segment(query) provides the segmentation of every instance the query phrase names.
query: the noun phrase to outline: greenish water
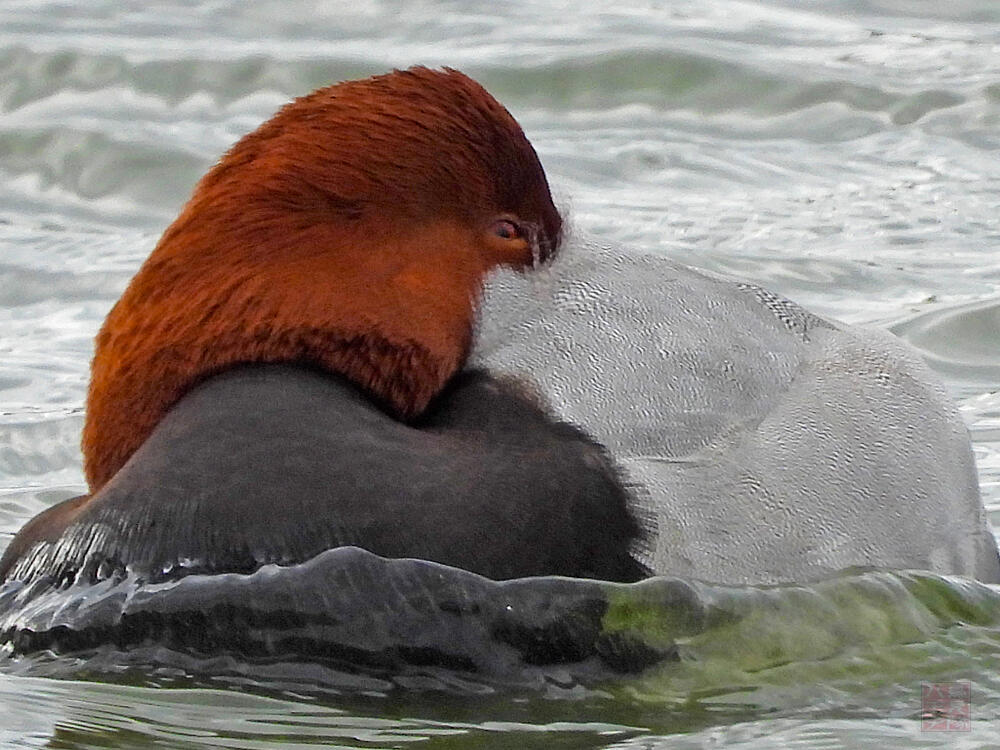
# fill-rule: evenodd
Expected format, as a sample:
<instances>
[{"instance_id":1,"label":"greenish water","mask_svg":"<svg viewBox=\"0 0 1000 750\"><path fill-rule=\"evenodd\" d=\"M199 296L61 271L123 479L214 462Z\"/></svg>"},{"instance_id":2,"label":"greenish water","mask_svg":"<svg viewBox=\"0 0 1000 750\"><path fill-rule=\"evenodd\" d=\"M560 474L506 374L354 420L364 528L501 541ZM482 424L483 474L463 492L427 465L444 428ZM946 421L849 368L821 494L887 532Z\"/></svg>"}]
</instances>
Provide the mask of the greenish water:
<instances>
[{"instance_id":1,"label":"greenish water","mask_svg":"<svg viewBox=\"0 0 1000 750\"><path fill-rule=\"evenodd\" d=\"M816 584L737 588L657 579L634 585L600 584L609 604L598 625L616 670L605 669L594 656L551 665L520 661L492 623L470 614L458 628L453 615L436 616L441 627L428 629L426 607L405 586L384 598L376 592L363 602L362 629L381 630L386 622L407 641L482 660L475 671L423 666L389 670L343 671L331 662L302 664L219 655L194 657L152 646L121 653L103 651L77 658L39 656L14 660L0 673L0 698L7 706L6 732L15 747L33 737L54 747L153 747L254 747L336 743L353 747L387 747L418 741L440 746L639 747L680 746L774 747L772 733L784 734L790 744L828 748L833 740L855 747L880 737L901 747L932 746L939 733L921 732L923 683L972 683L973 725L964 737L992 745L1000 702L1000 678L994 672L1000 637L1000 591L968 580L923 574L855 571ZM551 623L531 636L527 653L551 653L583 639L587 627L578 592L557 579L547 579L548 596L522 618L526 625ZM622 653L661 654L639 674L621 674ZM479 582L476 586L500 593L500 601L522 601L501 591L526 584ZM332 621L320 643L337 642ZM489 609L490 593L472 599Z\"/></svg>"},{"instance_id":2,"label":"greenish water","mask_svg":"<svg viewBox=\"0 0 1000 750\"><path fill-rule=\"evenodd\" d=\"M417 2L400 7L384 2L95 2L72 4L2 0L0 21L0 547L31 515L83 488L78 442L92 337L106 312L203 172L228 145L290 98L327 83L418 63L457 66L481 80L520 119L547 169L558 201L578 233L659 250L685 262L751 279L832 318L888 327L921 350L958 400L973 436L983 492L996 527L1000 517L1000 6L990 0L919 3L889 0L812 2L710 0L631 4L627 10L590 2ZM563 685L549 692L489 690L462 695L410 690L312 692L290 678L258 684L235 668L222 683L191 683L182 671L101 673L92 680L39 677L21 664L0 674L0 742L10 747L401 747L870 747L1000 746L1000 684L996 669L999 593L960 581L857 576L807 587L707 591L731 617L685 636L677 662L610 686ZM972 682L971 733L920 732L921 682ZM626 597L607 626L635 628L653 639L663 618Z\"/></svg>"}]
</instances>

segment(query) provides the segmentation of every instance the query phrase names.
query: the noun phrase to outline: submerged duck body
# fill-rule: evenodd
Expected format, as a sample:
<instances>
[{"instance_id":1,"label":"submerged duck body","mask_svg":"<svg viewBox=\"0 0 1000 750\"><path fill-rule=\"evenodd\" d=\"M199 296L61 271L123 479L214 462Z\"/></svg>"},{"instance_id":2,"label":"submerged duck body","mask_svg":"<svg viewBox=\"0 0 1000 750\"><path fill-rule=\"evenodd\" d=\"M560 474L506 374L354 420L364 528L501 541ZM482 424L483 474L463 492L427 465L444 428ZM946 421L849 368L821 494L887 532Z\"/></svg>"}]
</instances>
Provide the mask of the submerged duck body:
<instances>
[{"instance_id":1,"label":"submerged duck body","mask_svg":"<svg viewBox=\"0 0 1000 750\"><path fill-rule=\"evenodd\" d=\"M549 269L528 276L498 272L487 285L472 365L531 379L544 392L557 416L583 428L622 464L652 541L639 555L640 561L656 572L724 583L763 584L815 579L851 566L922 569L1000 582L997 548L981 499L967 428L939 382L915 352L890 334L827 321L756 285L700 271L655 254L596 247L578 243L564 249Z\"/></svg>"}]
</instances>

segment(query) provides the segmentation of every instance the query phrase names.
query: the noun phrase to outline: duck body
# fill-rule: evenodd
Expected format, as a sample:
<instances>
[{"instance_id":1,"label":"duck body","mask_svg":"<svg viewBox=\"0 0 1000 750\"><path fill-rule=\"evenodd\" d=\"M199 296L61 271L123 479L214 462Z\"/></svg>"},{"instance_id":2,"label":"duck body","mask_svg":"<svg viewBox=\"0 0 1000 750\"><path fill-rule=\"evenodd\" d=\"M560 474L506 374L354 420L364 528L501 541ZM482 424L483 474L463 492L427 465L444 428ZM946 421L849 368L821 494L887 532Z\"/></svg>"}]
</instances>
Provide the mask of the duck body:
<instances>
[{"instance_id":1,"label":"duck body","mask_svg":"<svg viewBox=\"0 0 1000 750\"><path fill-rule=\"evenodd\" d=\"M581 427L613 455L634 487L651 542L639 560L658 573L731 584L766 584L819 578L851 566L920 569L1000 581L997 547L982 504L967 428L934 374L911 349L890 334L827 321L759 286L700 271L653 253L602 248L574 242L545 271L527 276L498 272L487 285L481 309L481 327L470 365L534 381L558 417Z\"/></svg>"},{"instance_id":2,"label":"duck body","mask_svg":"<svg viewBox=\"0 0 1000 750\"><path fill-rule=\"evenodd\" d=\"M104 644L169 643L203 653L242 648L231 633L253 631L253 654L300 657L301 636L349 661L358 654L352 639L332 647L330 625L354 620L325 595L333 580L354 580L340 565L358 565L384 604L404 590L435 632L443 623L518 642L527 665L629 652L619 640L597 645L618 590L595 597L595 582L549 579L496 590L493 625L467 593L489 579L564 576L627 582L656 574L748 585L821 578L849 566L913 568L1000 581L997 551L980 499L967 431L937 381L917 356L891 337L828 322L761 288L696 271L656 255L572 246L558 254L563 227L537 157L517 123L482 87L456 71L416 68L318 90L290 104L238 143L210 170L110 313L97 337L82 443L89 493L56 505L25 524L0 558L0 641L16 651L72 651ZM428 651L394 640L377 653L428 659ZM297 598L275 602L275 580L294 581ZM185 628L193 603L212 644ZM554 590L570 591L572 606L548 607Z\"/></svg>"}]
</instances>

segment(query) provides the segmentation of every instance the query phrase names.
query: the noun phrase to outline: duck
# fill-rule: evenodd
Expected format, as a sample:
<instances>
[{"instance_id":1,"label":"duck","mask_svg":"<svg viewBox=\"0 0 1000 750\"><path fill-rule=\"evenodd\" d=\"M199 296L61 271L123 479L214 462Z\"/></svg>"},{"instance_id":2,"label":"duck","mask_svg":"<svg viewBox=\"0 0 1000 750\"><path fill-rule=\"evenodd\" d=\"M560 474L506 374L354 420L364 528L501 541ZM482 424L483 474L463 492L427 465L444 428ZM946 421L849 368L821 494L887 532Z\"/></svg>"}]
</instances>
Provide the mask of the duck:
<instances>
[{"instance_id":1,"label":"duck","mask_svg":"<svg viewBox=\"0 0 1000 750\"><path fill-rule=\"evenodd\" d=\"M661 574L737 585L818 579L849 567L914 568L1000 581L1000 563L979 493L968 434L939 382L916 354L890 336L825 320L754 284L690 268L653 252L568 242L539 159L516 121L482 86L455 70L418 67L321 89L291 103L239 142L208 172L110 313L97 337L82 442L89 493L54 506L28 522L0 558L0 581L61 586L134 577L155 583L196 575L252 574L265 566L294 566L338 547L358 547L385 558L418 558L496 579L555 576L627 582Z\"/></svg>"}]
</instances>

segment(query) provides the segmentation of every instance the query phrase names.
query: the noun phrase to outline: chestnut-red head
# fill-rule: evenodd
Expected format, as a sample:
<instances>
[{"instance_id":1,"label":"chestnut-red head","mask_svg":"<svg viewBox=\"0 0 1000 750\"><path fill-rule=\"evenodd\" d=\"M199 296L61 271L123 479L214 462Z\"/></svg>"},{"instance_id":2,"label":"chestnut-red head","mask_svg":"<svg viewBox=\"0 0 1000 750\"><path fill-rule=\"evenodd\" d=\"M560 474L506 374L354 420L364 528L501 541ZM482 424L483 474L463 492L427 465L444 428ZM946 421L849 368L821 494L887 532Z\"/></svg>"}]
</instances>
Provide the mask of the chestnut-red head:
<instances>
[{"instance_id":1,"label":"chestnut-red head","mask_svg":"<svg viewBox=\"0 0 1000 750\"><path fill-rule=\"evenodd\" d=\"M470 342L476 300L485 272L498 265L529 267L556 250L562 225L537 156L512 116L478 84L457 71L415 68L324 88L291 103L235 145L203 179L109 315L97 338L83 438L86 477L93 491L104 485L146 438L167 410L197 381L241 362L305 362L348 377L402 418L417 416L463 362Z\"/></svg>"}]
</instances>

